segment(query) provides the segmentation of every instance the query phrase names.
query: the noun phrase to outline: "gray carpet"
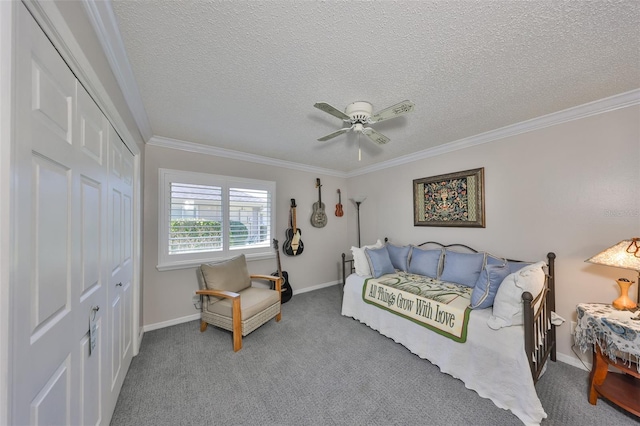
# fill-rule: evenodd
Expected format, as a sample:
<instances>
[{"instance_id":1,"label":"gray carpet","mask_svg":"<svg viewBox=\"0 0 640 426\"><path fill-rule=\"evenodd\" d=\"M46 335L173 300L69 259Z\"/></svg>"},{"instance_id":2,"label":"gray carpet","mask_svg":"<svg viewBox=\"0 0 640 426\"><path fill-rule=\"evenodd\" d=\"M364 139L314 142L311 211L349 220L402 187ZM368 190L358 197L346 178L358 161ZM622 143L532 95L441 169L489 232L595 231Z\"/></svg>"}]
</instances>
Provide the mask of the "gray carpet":
<instances>
[{"instance_id":1,"label":"gray carpet","mask_svg":"<svg viewBox=\"0 0 640 426\"><path fill-rule=\"evenodd\" d=\"M339 285L295 296L283 306L283 318L279 324L272 320L243 339L243 350L234 354L230 333L210 326L204 333L199 333L199 321L191 322L145 333L139 355L134 358L126 378L111 422L111 426L176 425L522 425L518 418L464 387L462 382L440 372L436 366L412 354L405 348L355 320L340 315L341 296ZM536 387L548 417L542 425L637 425L640 419L602 400L594 407L587 402L588 372L556 361L551 363Z\"/></svg>"}]
</instances>

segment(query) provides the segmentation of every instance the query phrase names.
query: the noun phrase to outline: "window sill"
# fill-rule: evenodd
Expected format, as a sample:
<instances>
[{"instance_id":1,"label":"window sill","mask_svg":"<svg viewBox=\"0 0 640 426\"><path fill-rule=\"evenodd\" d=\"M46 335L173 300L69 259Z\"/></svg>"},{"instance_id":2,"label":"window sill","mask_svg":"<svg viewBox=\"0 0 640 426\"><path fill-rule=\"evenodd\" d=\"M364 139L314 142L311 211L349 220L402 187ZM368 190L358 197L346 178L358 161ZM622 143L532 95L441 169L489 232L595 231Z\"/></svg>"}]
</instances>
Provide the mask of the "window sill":
<instances>
[{"instance_id":1,"label":"window sill","mask_svg":"<svg viewBox=\"0 0 640 426\"><path fill-rule=\"evenodd\" d=\"M174 270L187 269L198 267L203 263L219 261L223 261L232 258L230 257L228 258L215 258L196 260L191 260L179 262L171 262L159 264L155 267L158 271L162 272ZM275 253L271 252L272 253L263 253L245 254L247 261L252 261L272 259L276 257Z\"/></svg>"}]
</instances>

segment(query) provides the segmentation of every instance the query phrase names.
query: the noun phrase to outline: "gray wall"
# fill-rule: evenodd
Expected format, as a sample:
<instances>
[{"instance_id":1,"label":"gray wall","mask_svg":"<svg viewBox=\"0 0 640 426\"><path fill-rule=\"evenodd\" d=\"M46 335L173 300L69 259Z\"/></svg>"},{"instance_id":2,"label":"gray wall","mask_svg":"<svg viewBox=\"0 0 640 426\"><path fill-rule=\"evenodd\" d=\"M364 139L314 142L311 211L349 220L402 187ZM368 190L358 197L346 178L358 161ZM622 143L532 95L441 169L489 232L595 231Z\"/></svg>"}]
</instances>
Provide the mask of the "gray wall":
<instances>
[{"instance_id":1,"label":"gray wall","mask_svg":"<svg viewBox=\"0 0 640 426\"><path fill-rule=\"evenodd\" d=\"M144 275L143 298L144 325L156 327L158 323L165 323L198 313L192 303L192 296L198 287L195 268L159 272L156 268L158 261L158 168L166 168L247 178L275 181L277 186L276 213L276 235L281 247L285 240L285 231L288 227L290 199L296 198L297 226L301 229L304 251L299 255L291 257L282 254L280 249L282 268L289 273L290 283L295 293L316 287L335 283L339 279L338 266L340 254L344 249L346 242L348 215L339 218L334 215L337 189L345 190L346 179L313 173L178 150L147 144L145 155L144 248L143 271ZM313 228L310 223L313 202L318 201L318 192L315 186L316 178L320 178L322 185L322 200L326 206L328 222L324 228ZM269 274L278 270L274 251L274 259L250 261L248 267L251 274ZM343 194L343 203L346 207L348 194Z\"/></svg>"},{"instance_id":2,"label":"gray wall","mask_svg":"<svg viewBox=\"0 0 640 426\"><path fill-rule=\"evenodd\" d=\"M289 199L296 198L298 205L298 224L302 229L306 252L295 258L283 256L283 268L289 272L294 290L299 291L333 283L339 279L338 261L340 253L357 244L355 208L348 198L358 193L368 196L361 206L362 244L368 244L386 236L398 243L419 243L430 239L447 243L459 242L506 257L535 261L543 259L549 250L557 253L557 313L568 321L558 329L558 352L576 362L571 347L570 322L575 319L575 305L580 302L610 302L619 296L615 279L623 276L636 281L637 273L583 263L585 259L623 239L640 235L640 167L640 106L634 106L557 125L465 149L348 179L325 176L152 146L147 146L145 167L144 290L144 325L167 323L197 313L190 302L197 284L194 269L157 272L157 169L164 167L277 181L278 233L282 240L287 226ZM412 179L476 168L485 167L486 228L413 227ZM309 225L312 204L318 198L314 185L316 176L323 181L323 200L328 206L329 224L320 230ZM336 188L342 188L345 216L340 218L330 215ZM274 271L275 261L251 261L250 272L267 273ZM635 296L635 284L630 291Z\"/></svg>"},{"instance_id":3,"label":"gray wall","mask_svg":"<svg viewBox=\"0 0 640 426\"><path fill-rule=\"evenodd\" d=\"M550 127L350 179L348 190L368 195L361 208L363 245L388 235L396 243L416 243L433 240L449 243L459 242L506 257L528 260L542 260L549 251L556 252L556 312L568 321L558 329L558 352L573 357L569 322L575 319L575 305L580 302L597 302L610 303L620 295L615 278L626 277L637 282L638 274L632 271L588 264L584 260L624 239L640 235L640 106L635 106ZM414 179L470 169L485 167L486 228L442 228L413 226L412 183ZM630 292L634 301L637 288L635 284Z\"/></svg>"}]
</instances>

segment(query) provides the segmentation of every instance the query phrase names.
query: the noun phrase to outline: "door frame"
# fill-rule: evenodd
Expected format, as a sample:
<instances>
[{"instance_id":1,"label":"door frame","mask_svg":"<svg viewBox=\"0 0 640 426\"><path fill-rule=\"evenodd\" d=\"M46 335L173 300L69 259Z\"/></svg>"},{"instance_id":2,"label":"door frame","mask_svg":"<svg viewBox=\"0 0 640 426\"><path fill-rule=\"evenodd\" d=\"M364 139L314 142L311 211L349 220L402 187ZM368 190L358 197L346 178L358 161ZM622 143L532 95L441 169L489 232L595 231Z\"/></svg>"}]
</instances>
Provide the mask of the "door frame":
<instances>
[{"instance_id":1,"label":"door frame","mask_svg":"<svg viewBox=\"0 0 640 426\"><path fill-rule=\"evenodd\" d=\"M12 194L10 190L11 186L12 143L13 139L12 110L14 103L13 76L14 28L16 7L14 2L0 2L0 199L4 202L0 203L0 424L10 424L10 371L10 319L12 314L10 310L11 290L11 266L10 255L13 242L11 220Z\"/></svg>"}]
</instances>

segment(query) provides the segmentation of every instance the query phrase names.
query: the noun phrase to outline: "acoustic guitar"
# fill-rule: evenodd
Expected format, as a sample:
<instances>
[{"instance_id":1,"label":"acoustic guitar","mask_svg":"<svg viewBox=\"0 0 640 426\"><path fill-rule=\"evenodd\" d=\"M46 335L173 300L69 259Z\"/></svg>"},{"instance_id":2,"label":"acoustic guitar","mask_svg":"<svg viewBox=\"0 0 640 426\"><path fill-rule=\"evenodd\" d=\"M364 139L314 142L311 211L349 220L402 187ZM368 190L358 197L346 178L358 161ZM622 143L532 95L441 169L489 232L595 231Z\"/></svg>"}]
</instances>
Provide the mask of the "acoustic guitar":
<instances>
[{"instance_id":1,"label":"acoustic guitar","mask_svg":"<svg viewBox=\"0 0 640 426\"><path fill-rule=\"evenodd\" d=\"M288 275L287 271L282 271L279 250L278 243L278 239L273 239L273 246L276 251L277 257L277 266L278 270L270 275L276 276L284 280L281 287L281 303L286 303L291 299L292 295L292 289L290 284ZM273 287L275 288L275 284Z\"/></svg>"},{"instance_id":2,"label":"acoustic guitar","mask_svg":"<svg viewBox=\"0 0 640 426\"><path fill-rule=\"evenodd\" d=\"M335 216L340 217L342 217L344 213L343 212L343 207L341 203L341 190L337 188L337 192L339 197L339 201L337 205L336 204Z\"/></svg>"},{"instance_id":3,"label":"acoustic guitar","mask_svg":"<svg viewBox=\"0 0 640 426\"><path fill-rule=\"evenodd\" d=\"M283 252L290 256L295 256L301 254L303 251L304 247L303 243L301 239L301 229L296 227L296 204L295 199L291 199L290 216L290 227L286 231L286 239L283 245Z\"/></svg>"},{"instance_id":4,"label":"acoustic guitar","mask_svg":"<svg viewBox=\"0 0 640 426\"><path fill-rule=\"evenodd\" d=\"M321 199L321 185L320 180L318 177L316 180L316 186L318 189L319 201L313 204L313 212L311 218L311 223L313 227L320 228L324 227L327 223L327 216L325 212L325 206Z\"/></svg>"}]
</instances>

